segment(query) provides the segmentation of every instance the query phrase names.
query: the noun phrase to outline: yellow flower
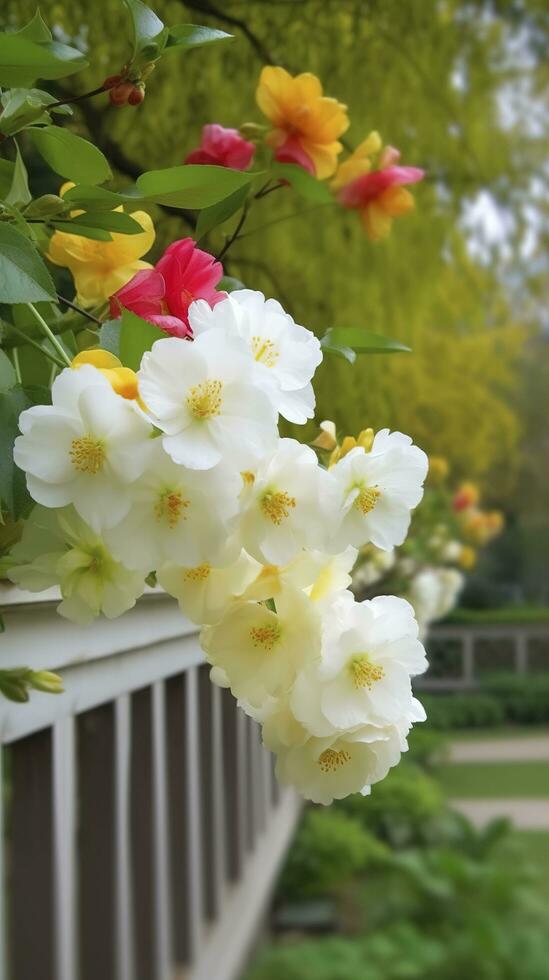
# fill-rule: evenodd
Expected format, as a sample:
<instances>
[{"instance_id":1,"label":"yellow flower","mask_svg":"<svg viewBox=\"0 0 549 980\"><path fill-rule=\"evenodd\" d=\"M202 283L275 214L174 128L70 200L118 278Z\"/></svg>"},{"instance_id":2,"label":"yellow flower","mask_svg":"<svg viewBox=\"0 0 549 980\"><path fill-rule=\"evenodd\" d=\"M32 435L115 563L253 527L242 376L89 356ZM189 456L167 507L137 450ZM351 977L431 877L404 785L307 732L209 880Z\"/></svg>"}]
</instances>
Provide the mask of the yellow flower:
<instances>
[{"instance_id":1,"label":"yellow flower","mask_svg":"<svg viewBox=\"0 0 549 980\"><path fill-rule=\"evenodd\" d=\"M262 70L256 92L256 100L260 109L274 126L267 136L267 143L274 148L277 159L295 162L314 172L317 178L322 180L331 176L336 170L338 154L342 151L342 144L337 140L347 130L349 123L346 107L335 99L324 96L321 81L312 73L303 73L294 77L281 67L267 66Z\"/></svg>"},{"instance_id":2,"label":"yellow flower","mask_svg":"<svg viewBox=\"0 0 549 980\"><path fill-rule=\"evenodd\" d=\"M458 560L459 564L463 570L470 570L475 566L477 558L476 550L472 547L467 545L464 545L461 550Z\"/></svg>"},{"instance_id":3,"label":"yellow flower","mask_svg":"<svg viewBox=\"0 0 549 980\"><path fill-rule=\"evenodd\" d=\"M447 477L449 473L449 464L445 457L437 456L431 456L429 459L429 468L428 475L431 481L436 484L442 483Z\"/></svg>"},{"instance_id":4,"label":"yellow flower","mask_svg":"<svg viewBox=\"0 0 549 980\"><path fill-rule=\"evenodd\" d=\"M331 468L357 446L363 448L365 452L370 452L374 439L374 429L368 428L359 433L358 437L346 436L343 440L342 444L335 447L329 458L328 468Z\"/></svg>"},{"instance_id":5,"label":"yellow flower","mask_svg":"<svg viewBox=\"0 0 549 980\"><path fill-rule=\"evenodd\" d=\"M336 174L330 184L331 188L335 191L339 190L359 177L370 172L372 165L371 157L381 150L382 142L380 135L377 131L372 131L346 160L339 164Z\"/></svg>"},{"instance_id":6,"label":"yellow flower","mask_svg":"<svg viewBox=\"0 0 549 980\"><path fill-rule=\"evenodd\" d=\"M77 294L76 301L83 307L99 306L131 279L139 270L151 267L150 263L141 261L141 257L149 251L155 239L155 230L150 216L144 211L134 211L131 216L143 229L143 233L131 234L111 233L112 241L102 242L64 232L56 231L50 241L47 256L52 263L69 269L74 279ZM61 195L71 185L65 184L61 189Z\"/></svg>"},{"instance_id":7,"label":"yellow flower","mask_svg":"<svg viewBox=\"0 0 549 980\"><path fill-rule=\"evenodd\" d=\"M107 379L116 393L129 400L139 400L137 374L132 370L122 365L121 361L110 352L100 349L93 349L80 352L72 361L71 366L74 370L85 364L89 364L97 368Z\"/></svg>"}]
</instances>

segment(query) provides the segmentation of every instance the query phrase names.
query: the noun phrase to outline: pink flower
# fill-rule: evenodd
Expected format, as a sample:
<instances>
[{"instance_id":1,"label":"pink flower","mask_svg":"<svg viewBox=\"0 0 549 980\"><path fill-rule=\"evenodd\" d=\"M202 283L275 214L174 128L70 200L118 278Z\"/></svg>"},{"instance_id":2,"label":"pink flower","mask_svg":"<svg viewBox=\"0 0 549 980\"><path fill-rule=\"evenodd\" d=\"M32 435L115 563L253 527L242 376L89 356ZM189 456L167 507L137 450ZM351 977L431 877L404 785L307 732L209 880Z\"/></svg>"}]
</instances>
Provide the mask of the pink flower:
<instances>
[{"instance_id":1,"label":"pink flower","mask_svg":"<svg viewBox=\"0 0 549 980\"><path fill-rule=\"evenodd\" d=\"M172 335L182 337L193 336L188 320L188 308L195 299L205 299L212 307L226 297L226 293L219 291L215 288L223 275L223 266L209 254L199 249L191 237L173 242L166 250L154 269L140 271L124 286L110 298L110 315L115 318L120 316L123 308L128 309Z\"/></svg>"},{"instance_id":2,"label":"pink flower","mask_svg":"<svg viewBox=\"0 0 549 980\"><path fill-rule=\"evenodd\" d=\"M185 158L185 164L206 164L222 166L245 171L250 165L255 152L255 145L242 137L236 129L225 128L218 124L210 124L203 127L200 146Z\"/></svg>"},{"instance_id":3,"label":"pink flower","mask_svg":"<svg viewBox=\"0 0 549 980\"><path fill-rule=\"evenodd\" d=\"M296 164L309 172L312 176L316 176L316 170L313 161L302 147L298 139L294 136L288 136L284 143L275 149L274 157L278 162Z\"/></svg>"}]
</instances>

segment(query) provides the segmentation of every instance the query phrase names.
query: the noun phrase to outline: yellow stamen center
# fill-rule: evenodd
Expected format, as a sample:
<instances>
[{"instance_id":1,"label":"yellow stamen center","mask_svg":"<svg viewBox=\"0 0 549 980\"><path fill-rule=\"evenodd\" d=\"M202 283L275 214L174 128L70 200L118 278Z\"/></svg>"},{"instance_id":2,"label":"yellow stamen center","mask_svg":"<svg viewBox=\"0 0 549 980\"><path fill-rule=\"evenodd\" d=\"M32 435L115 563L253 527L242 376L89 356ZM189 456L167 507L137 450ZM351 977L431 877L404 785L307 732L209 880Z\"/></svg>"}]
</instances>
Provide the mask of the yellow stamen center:
<instances>
[{"instance_id":1,"label":"yellow stamen center","mask_svg":"<svg viewBox=\"0 0 549 980\"><path fill-rule=\"evenodd\" d=\"M335 750L330 748L323 751L318 759L318 764L321 770L325 774L335 773L340 768L351 760L351 754L345 750Z\"/></svg>"},{"instance_id":2,"label":"yellow stamen center","mask_svg":"<svg viewBox=\"0 0 549 980\"><path fill-rule=\"evenodd\" d=\"M192 387L186 400L189 410L195 419L200 420L207 420L220 414L222 403L222 391L223 385L221 381L217 380L209 380L200 383Z\"/></svg>"},{"instance_id":3,"label":"yellow stamen center","mask_svg":"<svg viewBox=\"0 0 549 980\"><path fill-rule=\"evenodd\" d=\"M284 519L288 517L291 509L295 508L296 504L296 499L292 497L285 491L267 491L261 499L260 505L264 515L276 525L280 525Z\"/></svg>"},{"instance_id":4,"label":"yellow stamen center","mask_svg":"<svg viewBox=\"0 0 549 980\"><path fill-rule=\"evenodd\" d=\"M180 491L165 490L160 495L154 507L156 518L158 522L165 520L170 528L175 528L181 518L185 520L187 516L185 511L191 502L184 498Z\"/></svg>"},{"instance_id":5,"label":"yellow stamen center","mask_svg":"<svg viewBox=\"0 0 549 980\"><path fill-rule=\"evenodd\" d=\"M381 494L381 493L377 487L361 487L358 496L355 501L355 505L361 512L365 516L373 509Z\"/></svg>"},{"instance_id":6,"label":"yellow stamen center","mask_svg":"<svg viewBox=\"0 0 549 980\"><path fill-rule=\"evenodd\" d=\"M252 350L255 360L264 364L270 368L274 367L279 357L279 352L273 342L260 336L252 336Z\"/></svg>"},{"instance_id":7,"label":"yellow stamen center","mask_svg":"<svg viewBox=\"0 0 549 980\"><path fill-rule=\"evenodd\" d=\"M252 486L255 480L255 477L253 473L249 471L241 471L241 475L245 486Z\"/></svg>"},{"instance_id":8,"label":"yellow stamen center","mask_svg":"<svg viewBox=\"0 0 549 980\"><path fill-rule=\"evenodd\" d=\"M261 647L269 653L279 640L281 635L281 630L278 623L268 623L261 626L251 628L250 633L251 640L254 647Z\"/></svg>"},{"instance_id":9,"label":"yellow stamen center","mask_svg":"<svg viewBox=\"0 0 549 980\"><path fill-rule=\"evenodd\" d=\"M370 691L374 683L382 679L385 675L384 668L371 662L370 658L365 654L360 654L352 658L350 665L350 670L355 688L366 688Z\"/></svg>"},{"instance_id":10,"label":"yellow stamen center","mask_svg":"<svg viewBox=\"0 0 549 980\"><path fill-rule=\"evenodd\" d=\"M197 582L205 581L210 577L211 567L207 562L200 565L186 570L184 577L186 581Z\"/></svg>"},{"instance_id":11,"label":"yellow stamen center","mask_svg":"<svg viewBox=\"0 0 549 980\"><path fill-rule=\"evenodd\" d=\"M106 458L106 454L104 445L102 441L89 435L80 438L72 440L71 447L69 454L76 470L82 473L95 475L101 470Z\"/></svg>"}]
</instances>

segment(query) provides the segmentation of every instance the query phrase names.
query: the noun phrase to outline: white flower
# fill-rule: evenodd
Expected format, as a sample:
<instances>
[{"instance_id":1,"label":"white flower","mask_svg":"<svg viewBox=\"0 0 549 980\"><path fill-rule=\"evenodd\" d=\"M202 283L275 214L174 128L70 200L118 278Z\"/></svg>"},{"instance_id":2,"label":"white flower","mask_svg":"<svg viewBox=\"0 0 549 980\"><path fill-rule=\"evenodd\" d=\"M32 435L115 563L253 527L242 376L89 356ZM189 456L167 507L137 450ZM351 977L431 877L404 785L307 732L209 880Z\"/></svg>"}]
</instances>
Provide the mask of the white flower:
<instances>
[{"instance_id":1,"label":"white flower","mask_svg":"<svg viewBox=\"0 0 549 980\"><path fill-rule=\"evenodd\" d=\"M396 560L394 549L386 551L378 549L373 546L367 546L366 559L358 566L353 575L353 585L356 591L367 588L383 578L387 572L391 570L395 564Z\"/></svg>"},{"instance_id":2,"label":"white flower","mask_svg":"<svg viewBox=\"0 0 549 980\"><path fill-rule=\"evenodd\" d=\"M166 561L192 567L207 563L215 564L225 550L228 533L238 511L238 497L242 484L240 474L221 463L206 472L188 469L173 462L163 449L160 439L154 439L147 471L131 486L132 504L127 516L114 528L104 535L114 555L129 567L146 571L159 570Z\"/></svg>"},{"instance_id":3,"label":"white flower","mask_svg":"<svg viewBox=\"0 0 549 980\"><path fill-rule=\"evenodd\" d=\"M423 632L431 622L441 618L449 612L455 605L465 580L464 576L460 571L450 568L426 568L413 577L409 592L409 597Z\"/></svg>"},{"instance_id":4,"label":"white flower","mask_svg":"<svg viewBox=\"0 0 549 980\"><path fill-rule=\"evenodd\" d=\"M403 542L410 524L410 512L421 500L428 463L426 454L413 444L408 436L385 429L377 432L369 453L358 447L352 450L330 470L339 491L339 512L336 517L334 537L337 546L342 548L349 543L357 547L369 542L386 551Z\"/></svg>"},{"instance_id":5,"label":"white flower","mask_svg":"<svg viewBox=\"0 0 549 980\"><path fill-rule=\"evenodd\" d=\"M267 390L277 411L289 421L302 424L314 415L315 400L311 380L322 359L320 343L313 333L295 322L274 298L266 300L261 292L244 289L232 292L227 299L211 308L205 300L194 301L189 310L189 318L195 337L213 328L230 335L242 338L256 364L258 383Z\"/></svg>"},{"instance_id":6,"label":"white flower","mask_svg":"<svg viewBox=\"0 0 549 980\"><path fill-rule=\"evenodd\" d=\"M242 511L240 531L244 548L257 560L276 565L285 565L304 548L321 548L327 535L329 509L335 504L333 484L329 473L320 467L313 450L292 439L281 439L273 454L264 459L250 479L245 484L241 498Z\"/></svg>"},{"instance_id":7,"label":"white flower","mask_svg":"<svg viewBox=\"0 0 549 980\"><path fill-rule=\"evenodd\" d=\"M228 677L233 695L249 703L254 708L261 708L269 697L277 698L289 690L297 671L307 660L318 656L320 648L320 616L315 606L303 592L288 586L276 597L276 613L260 602L242 602L229 607L224 617L214 626L207 627L202 634L201 641L210 663L223 668Z\"/></svg>"},{"instance_id":8,"label":"white flower","mask_svg":"<svg viewBox=\"0 0 549 980\"><path fill-rule=\"evenodd\" d=\"M380 596L370 600L346 605L338 624L329 623L329 628L324 630L321 663L308 665L297 676L291 697L291 707L295 716L311 734L320 737L366 725L383 726L397 723L410 709L412 698L410 677L424 671L427 666L424 649L418 638L418 627L409 602L392 596Z\"/></svg>"},{"instance_id":9,"label":"white flower","mask_svg":"<svg viewBox=\"0 0 549 980\"><path fill-rule=\"evenodd\" d=\"M371 784L379 781L385 777L391 767L397 764L400 758L400 737L397 729L374 729L367 727L352 733L322 738L310 738L303 744L295 744L287 749L281 749L277 757L276 770L277 778L283 783L293 785L307 800L326 805L337 799L341 799L352 793L361 792L365 795L369 793Z\"/></svg>"},{"instance_id":10,"label":"white flower","mask_svg":"<svg viewBox=\"0 0 549 980\"><path fill-rule=\"evenodd\" d=\"M154 423L164 432L163 441L164 448L174 461L193 469L209 469L225 458L230 459L235 468L243 471L276 445L276 414L267 395L251 382L249 357L242 341L238 337L228 338L216 331L209 331L191 343L175 337L158 340L143 357L139 377L140 394Z\"/></svg>"},{"instance_id":11,"label":"white flower","mask_svg":"<svg viewBox=\"0 0 549 980\"><path fill-rule=\"evenodd\" d=\"M9 578L23 588L35 593L58 584L63 598L57 610L64 617L80 625L87 625L102 612L109 619L116 618L134 606L137 598L143 593L145 586L144 575L129 570L113 558L102 541L81 519L72 508L50 511L36 506L25 525L21 541L12 550L12 557L23 564L12 566L8 572Z\"/></svg>"},{"instance_id":12,"label":"white flower","mask_svg":"<svg viewBox=\"0 0 549 980\"><path fill-rule=\"evenodd\" d=\"M223 567L212 567L209 563L204 562L194 567L182 567L176 564L168 564L158 571L157 578L159 583L168 593L176 598L182 611L192 622L200 624L213 624L223 616L229 605L233 604L245 591L251 582L256 578L261 567L242 550L237 560Z\"/></svg>"},{"instance_id":13,"label":"white flower","mask_svg":"<svg viewBox=\"0 0 549 980\"><path fill-rule=\"evenodd\" d=\"M118 523L126 514L130 505L129 484L145 469L152 429L131 402L116 394L104 376L92 366L84 365L77 370L65 369L56 379L52 388L52 406L34 406L21 413L19 424L22 435L15 440L14 461L26 473L29 492L35 501L47 507L57 508L72 503L82 518L97 532Z\"/></svg>"},{"instance_id":14,"label":"white flower","mask_svg":"<svg viewBox=\"0 0 549 980\"><path fill-rule=\"evenodd\" d=\"M332 602L334 595L343 593L352 582L350 571L356 559L357 553L356 549L350 547L338 555L332 555L316 550L303 550L285 566L255 564L259 572L242 596L246 599L265 600L276 596L286 584L305 590L307 594L315 603L324 605Z\"/></svg>"}]
</instances>

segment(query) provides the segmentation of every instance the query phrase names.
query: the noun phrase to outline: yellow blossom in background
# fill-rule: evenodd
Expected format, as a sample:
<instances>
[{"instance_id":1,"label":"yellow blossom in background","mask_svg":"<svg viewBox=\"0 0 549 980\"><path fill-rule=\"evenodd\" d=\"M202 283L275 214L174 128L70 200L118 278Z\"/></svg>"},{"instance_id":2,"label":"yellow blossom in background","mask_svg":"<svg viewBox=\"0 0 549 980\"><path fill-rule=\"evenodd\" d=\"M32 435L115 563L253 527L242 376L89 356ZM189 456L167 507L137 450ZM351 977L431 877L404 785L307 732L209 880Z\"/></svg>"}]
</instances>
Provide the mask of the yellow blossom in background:
<instances>
[{"instance_id":1,"label":"yellow blossom in background","mask_svg":"<svg viewBox=\"0 0 549 980\"><path fill-rule=\"evenodd\" d=\"M461 548L458 560L459 565L462 569L467 571L472 569L476 565L477 555L476 550L470 546L466 545Z\"/></svg>"},{"instance_id":2,"label":"yellow blossom in background","mask_svg":"<svg viewBox=\"0 0 549 980\"><path fill-rule=\"evenodd\" d=\"M429 456L429 465L428 476L432 482L438 484L443 482L447 477L449 473L449 464L445 457L437 456Z\"/></svg>"},{"instance_id":3,"label":"yellow blossom in background","mask_svg":"<svg viewBox=\"0 0 549 980\"><path fill-rule=\"evenodd\" d=\"M312 172L321 180L332 176L336 169L338 156L342 149L339 138L349 127L347 107L333 98L324 96L321 81L312 73L303 73L294 77L281 67L269 66L262 69L256 93L256 100L260 109L273 125L265 140L275 151L275 158L282 161L297 163Z\"/></svg>"},{"instance_id":4,"label":"yellow blossom in background","mask_svg":"<svg viewBox=\"0 0 549 980\"><path fill-rule=\"evenodd\" d=\"M144 211L134 211L131 216L143 229L143 233L131 234L111 233L111 241L98 241L65 232L56 231L50 241L47 257L52 263L69 269L74 279L76 290L76 301L83 307L99 306L124 285L141 269L151 268L151 264L141 260L154 244L155 232L151 217ZM66 183L61 189L61 195L71 185Z\"/></svg>"},{"instance_id":5,"label":"yellow blossom in background","mask_svg":"<svg viewBox=\"0 0 549 980\"><path fill-rule=\"evenodd\" d=\"M361 431L357 438L350 436L345 437L341 445L336 446L331 454L329 461L329 468L333 467L339 460L343 458L353 449L357 447L361 447L368 453L371 449L375 434L373 428L368 428Z\"/></svg>"},{"instance_id":6,"label":"yellow blossom in background","mask_svg":"<svg viewBox=\"0 0 549 980\"><path fill-rule=\"evenodd\" d=\"M359 177L370 172L372 165L371 157L381 150L382 144L380 134L376 131L372 131L346 160L339 164L335 175L329 186L335 191L339 190Z\"/></svg>"},{"instance_id":7,"label":"yellow blossom in background","mask_svg":"<svg viewBox=\"0 0 549 980\"><path fill-rule=\"evenodd\" d=\"M100 349L94 349L81 352L72 360L71 367L76 369L87 363L95 367L106 377L115 392L125 398L131 400L138 399L138 379L136 373L128 367L123 366L120 360L110 352Z\"/></svg>"}]
</instances>

